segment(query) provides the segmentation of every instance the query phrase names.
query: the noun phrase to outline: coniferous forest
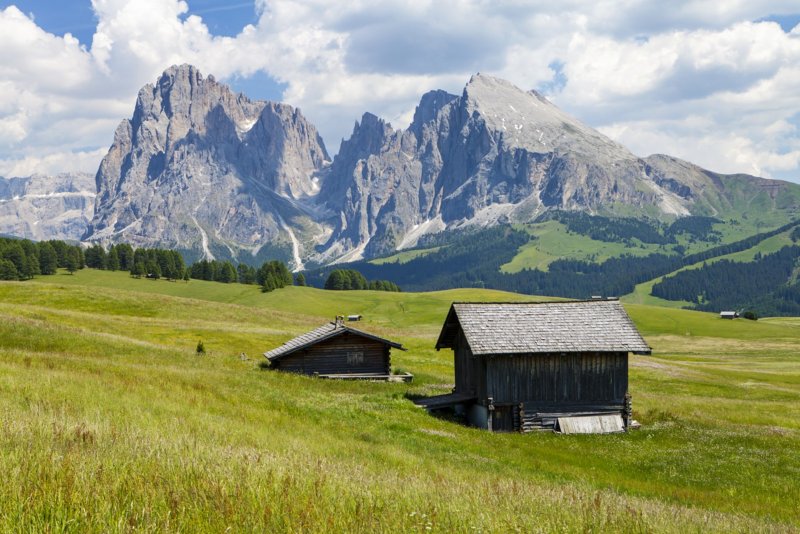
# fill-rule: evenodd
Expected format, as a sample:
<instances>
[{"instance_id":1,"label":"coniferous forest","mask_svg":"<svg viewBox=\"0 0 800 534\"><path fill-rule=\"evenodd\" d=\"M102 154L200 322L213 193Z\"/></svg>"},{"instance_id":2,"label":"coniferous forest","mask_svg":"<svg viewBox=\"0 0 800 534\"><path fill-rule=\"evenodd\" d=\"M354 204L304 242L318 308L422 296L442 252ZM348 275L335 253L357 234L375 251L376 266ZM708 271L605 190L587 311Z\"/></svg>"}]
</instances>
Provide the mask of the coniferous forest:
<instances>
[{"instance_id":1,"label":"coniferous forest","mask_svg":"<svg viewBox=\"0 0 800 534\"><path fill-rule=\"evenodd\" d=\"M509 226L500 226L457 234L424 236L418 248L442 247L434 252L416 257L405 262L383 263L355 262L346 266L371 279L388 279L411 291L439 290L455 287L483 287L530 294L574 298L587 298L594 295L621 296L632 292L637 284L664 276L683 267L752 248L765 239L792 230L793 239L800 240L800 222L794 222L776 229L689 255L655 253L645 256L624 255L600 262L566 259L555 260L549 264L548 270L526 269L516 273L501 273L500 266L510 261L521 246L531 239L527 233ZM698 303L697 296L705 293L687 289L685 293L670 292L667 298L691 301L697 309L715 311L719 308L754 308L762 315L787 315L800 313L800 290L795 283L790 265L797 266L796 246L760 259L752 263L727 262L718 267L708 267L722 274L704 274L714 287ZM715 242L719 237L711 225L718 220L708 217L686 217L668 225L653 225L647 230L645 222L614 219L578 213L574 214L554 213L546 217L556 217L572 231L583 233L593 228L602 230L596 235L603 240L627 242L632 240L676 243L678 235ZM320 287L329 279L330 269L308 272L308 279ZM735 285L720 281L722 276L736 277ZM693 288L701 286L699 281L688 285Z\"/></svg>"},{"instance_id":2,"label":"coniferous forest","mask_svg":"<svg viewBox=\"0 0 800 534\"><path fill-rule=\"evenodd\" d=\"M511 260L522 246L532 239L526 231L507 225L424 236L418 248L434 250L404 262L382 263L356 262L340 268L326 268L299 274L295 278L283 262L275 260L266 262L259 267L218 260L200 260L187 267L179 252L161 249L136 249L124 243L105 248L97 243L87 248L58 241L34 242L22 239L0 238L0 280L25 280L38 275L54 274L59 267L71 272L86 267L100 269L129 271L133 277L174 280L196 279L210 281L259 285L265 293L291 284L317 286L335 290L367 289L399 292L400 286L413 291L441 290L456 287L485 287L535 295L586 298L594 295L619 296L632 292L637 284L660 278L651 293L660 298L690 302L693 308L706 311L753 309L760 315L800 315L800 289L798 285L800 246L795 245L771 254L759 255L751 262L716 261L663 278L678 269L749 249L768 238L790 230L792 241L800 242L800 221L776 229L689 255L680 255L679 236L711 242L719 241L719 234L712 229L717 219L706 217L688 217L679 219L670 225L632 219L620 219L576 213L555 212L546 214L541 220L558 219L569 231L607 242L672 244L676 253L655 253L644 256L623 255L600 262L570 259L558 259L550 263L547 270L527 269L514 273L502 273L499 267Z\"/></svg>"},{"instance_id":3,"label":"coniferous forest","mask_svg":"<svg viewBox=\"0 0 800 534\"><path fill-rule=\"evenodd\" d=\"M761 315L800 315L800 288L796 283L800 246L786 246L776 253L756 256L755 261L746 263L722 260L694 269L682 271L655 284L652 291L652 295L669 300L684 300L694 303L694 309L706 311L716 311L727 309L734 311L754 309Z\"/></svg>"},{"instance_id":4,"label":"coniferous forest","mask_svg":"<svg viewBox=\"0 0 800 534\"><path fill-rule=\"evenodd\" d=\"M0 280L26 280L38 275L50 275L55 274L58 268L63 268L71 273L85 266L84 252L80 246L72 245L56 240L35 242L25 239L0 238Z\"/></svg>"}]
</instances>

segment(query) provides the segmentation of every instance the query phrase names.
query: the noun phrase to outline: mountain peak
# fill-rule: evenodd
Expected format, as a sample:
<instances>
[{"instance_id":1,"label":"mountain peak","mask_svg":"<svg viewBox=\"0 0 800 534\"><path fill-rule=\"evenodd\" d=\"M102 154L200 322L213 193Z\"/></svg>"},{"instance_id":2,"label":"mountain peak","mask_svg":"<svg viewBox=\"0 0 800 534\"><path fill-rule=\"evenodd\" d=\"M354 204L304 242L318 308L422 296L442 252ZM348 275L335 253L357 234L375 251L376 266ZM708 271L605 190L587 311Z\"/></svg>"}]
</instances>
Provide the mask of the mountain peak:
<instances>
[{"instance_id":1,"label":"mountain peak","mask_svg":"<svg viewBox=\"0 0 800 534\"><path fill-rule=\"evenodd\" d=\"M124 240L140 246L173 246L207 257L238 256L246 252L263 259L281 254L299 268L306 262L347 261L413 246L423 235L467 226L532 221L546 209L579 210L602 214L637 213L666 220L689 214L714 214L726 201L722 178L665 157L637 158L622 146L563 111L535 91L524 91L507 80L480 73L473 75L459 96L438 90L423 94L408 130L397 130L375 114L363 113L331 163L315 128L290 106L246 99L187 63L167 68L154 84L143 87L133 118L119 125L114 143L97 173L97 211L87 234L90 240Z\"/></svg>"},{"instance_id":2,"label":"mountain peak","mask_svg":"<svg viewBox=\"0 0 800 534\"><path fill-rule=\"evenodd\" d=\"M565 152L599 152L608 160L630 159L635 158L627 149L560 109L538 92L522 90L509 81L482 74L473 75L464 90L463 97L469 114L479 114L489 129L502 138L503 143L507 146L521 148L537 153L549 153L554 150Z\"/></svg>"},{"instance_id":3,"label":"mountain peak","mask_svg":"<svg viewBox=\"0 0 800 534\"><path fill-rule=\"evenodd\" d=\"M198 68L190 64L183 64L179 65L173 65L164 71L158 79L155 86L160 88L163 94L164 90L170 90L175 86L194 86L199 85L206 81ZM209 76L208 81L213 83L215 81L213 76Z\"/></svg>"},{"instance_id":4,"label":"mountain peak","mask_svg":"<svg viewBox=\"0 0 800 534\"><path fill-rule=\"evenodd\" d=\"M433 90L426 93L421 97L419 105L416 107L410 130L420 137L423 125L435 119L441 109L448 104L459 97L451 94L443 90Z\"/></svg>"},{"instance_id":5,"label":"mountain peak","mask_svg":"<svg viewBox=\"0 0 800 534\"><path fill-rule=\"evenodd\" d=\"M103 242L123 240L138 246L160 245L184 249L208 258L218 255L234 257L244 251L257 255L261 249L279 251L299 265L303 262L291 254L301 249L294 232L320 232L319 226L309 222L293 230L287 222L304 216L294 204L295 199L315 195L320 185L315 175L325 164L327 153L315 128L295 109L288 105L254 101L236 94L210 76L205 79L195 66L184 64L167 68L153 85L141 88L133 117L119 125L111 148L101 163L97 176L97 210L85 238Z\"/></svg>"}]
</instances>

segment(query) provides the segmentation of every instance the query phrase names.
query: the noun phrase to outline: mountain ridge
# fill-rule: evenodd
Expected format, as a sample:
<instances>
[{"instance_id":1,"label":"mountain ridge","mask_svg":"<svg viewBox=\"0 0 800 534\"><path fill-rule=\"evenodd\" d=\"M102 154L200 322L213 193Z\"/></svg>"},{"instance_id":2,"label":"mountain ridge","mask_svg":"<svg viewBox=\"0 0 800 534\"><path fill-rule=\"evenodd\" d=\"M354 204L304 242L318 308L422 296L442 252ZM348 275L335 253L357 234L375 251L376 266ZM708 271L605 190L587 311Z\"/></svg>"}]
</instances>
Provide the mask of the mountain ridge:
<instances>
[{"instance_id":1,"label":"mountain ridge","mask_svg":"<svg viewBox=\"0 0 800 534\"><path fill-rule=\"evenodd\" d=\"M548 210L573 210L609 216L626 216L665 221L689 215L725 217L735 212L765 224L779 224L800 215L800 185L741 175L720 175L668 155L641 157L566 113L535 91L523 91L507 81L482 74L473 75L459 96L435 89L422 95L410 126L399 130L373 113L364 113L331 161L321 136L299 110L288 105L246 98L188 64L167 68L157 81L140 89L132 116L119 124L114 140L96 175L96 211L83 237L88 242L110 243L124 241L134 245L177 248L189 259L220 257L251 263L271 257L289 261L295 269L372 258L415 246L423 235L510 223L529 223Z\"/></svg>"},{"instance_id":2,"label":"mountain ridge","mask_svg":"<svg viewBox=\"0 0 800 534\"><path fill-rule=\"evenodd\" d=\"M25 177L0 178L0 233L28 239L41 240L53 239L76 241L81 238L93 216L95 196L93 175L86 173L62 173L54 175L36 174Z\"/></svg>"},{"instance_id":3,"label":"mountain ridge","mask_svg":"<svg viewBox=\"0 0 800 534\"><path fill-rule=\"evenodd\" d=\"M281 241L289 248L295 235L286 227L285 219L305 216L293 201L314 193L317 187L313 176L329 158L317 131L296 108L283 104L251 100L216 82L212 75L205 79L192 65L182 65L169 68L154 85L147 85L140 91L132 118L123 120L116 132L114 142L97 173L98 201L95 215L84 240L104 242L126 241L138 246L162 246L198 252L202 257L233 256L249 251L255 257L263 250Z\"/></svg>"}]
</instances>

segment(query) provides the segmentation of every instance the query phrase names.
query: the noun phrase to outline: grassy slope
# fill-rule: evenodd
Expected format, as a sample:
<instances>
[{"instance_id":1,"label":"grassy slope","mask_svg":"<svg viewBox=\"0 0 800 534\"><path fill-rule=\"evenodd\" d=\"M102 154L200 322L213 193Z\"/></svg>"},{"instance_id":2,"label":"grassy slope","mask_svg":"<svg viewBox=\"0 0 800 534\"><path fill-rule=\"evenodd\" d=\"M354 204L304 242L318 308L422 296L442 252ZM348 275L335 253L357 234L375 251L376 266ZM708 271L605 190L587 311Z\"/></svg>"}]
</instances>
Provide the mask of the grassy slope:
<instances>
[{"instance_id":1,"label":"grassy slope","mask_svg":"<svg viewBox=\"0 0 800 534\"><path fill-rule=\"evenodd\" d=\"M5 479L0 491L1 530L130 530L138 528L175 530L366 531L433 531L636 530L787 530L800 525L798 478L800 463L800 321L723 322L708 314L631 305L627 308L655 351L652 357L631 357L631 390L642 431L612 436L495 435L436 419L413 407L403 394L445 392L452 385L452 354L431 349L451 300L531 298L481 290L460 290L423 294L361 292L337 293L290 287L265 295L253 287L198 282L182 283L130 279L122 273L84 271L74 276L62 275L0 285L0 465ZM393 363L416 374L413 385L332 382L255 370L255 355L339 313L364 313L363 327L403 342L411 350L393 353ZM201 358L193 353L199 338L210 352ZM253 358L242 363L241 351Z\"/></svg>"},{"instance_id":2,"label":"grassy slope","mask_svg":"<svg viewBox=\"0 0 800 534\"><path fill-rule=\"evenodd\" d=\"M385 257L372 259L368 262L377 265L382 265L388 263L397 263L404 264L418 257L422 257L439 251L442 247L433 247L426 249L420 249L404 250Z\"/></svg>"},{"instance_id":3,"label":"grassy slope","mask_svg":"<svg viewBox=\"0 0 800 534\"><path fill-rule=\"evenodd\" d=\"M793 243L790 237L791 230L764 240L749 249L735 253L721 256L687 266L667 274L664 277L670 277L681 271L700 268L705 264L712 264L721 260L726 260L745 263L753 261L755 254L760 253L764 255L776 252L785 246L791 246ZM622 297L625 302L680 308L693 305L687 301L670 301L651 295L653 286L660 281L663 277L659 277L637 285L632 293Z\"/></svg>"},{"instance_id":4,"label":"grassy slope","mask_svg":"<svg viewBox=\"0 0 800 534\"><path fill-rule=\"evenodd\" d=\"M656 244L640 243L636 246L632 247L620 242L607 242L595 240L587 236L568 232L565 224L556 221L546 222L519 226L537 238L521 247L513 259L501 267L502 272L515 273L527 268L547 271L550 263L562 258L602 262L610 258L625 255L643 256L654 253L674 254L674 245L661 246ZM737 223L723 222L714 224L714 228L720 235L720 242L689 241L685 235L678 236L678 244L684 247L684 254L692 254L722 244L735 242L755 234L779 227L787 222L785 214L768 214L762 219L736 219ZM769 242L788 241L788 231L784 239L770 238ZM764 253L776 251L765 245Z\"/></svg>"},{"instance_id":5,"label":"grassy slope","mask_svg":"<svg viewBox=\"0 0 800 534\"><path fill-rule=\"evenodd\" d=\"M527 268L547 271L550 263L558 259L567 258L571 259L590 260L600 262L625 254L641 256L660 251L660 246L649 244L644 244L640 247L632 248L623 243L606 242L594 240L587 236L568 232L564 224L556 221L546 221L548 222L526 225L522 227L537 239L522 246L511 261L501 266L501 272L515 273Z\"/></svg>"}]
</instances>

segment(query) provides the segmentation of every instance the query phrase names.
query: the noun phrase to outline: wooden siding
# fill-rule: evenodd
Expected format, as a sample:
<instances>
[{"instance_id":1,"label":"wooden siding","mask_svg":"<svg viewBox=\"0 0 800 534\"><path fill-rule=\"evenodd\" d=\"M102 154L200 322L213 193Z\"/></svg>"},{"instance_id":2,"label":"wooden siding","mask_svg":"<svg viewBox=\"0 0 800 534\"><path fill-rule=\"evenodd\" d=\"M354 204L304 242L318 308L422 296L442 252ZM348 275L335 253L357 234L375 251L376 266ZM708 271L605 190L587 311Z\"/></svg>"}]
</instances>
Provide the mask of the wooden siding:
<instances>
[{"instance_id":1,"label":"wooden siding","mask_svg":"<svg viewBox=\"0 0 800 534\"><path fill-rule=\"evenodd\" d=\"M344 374L371 373L388 375L390 371L390 347L380 342L352 334L347 333L329 340L323 341L304 349L298 351L273 362L273 368L284 371L295 372L306 374Z\"/></svg>"},{"instance_id":2,"label":"wooden siding","mask_svg":"<svg viewBox=\"0 0 800 534\"><path fill-rule=\"evenodd\" d=\"M472 355L463 333L460 330L453 346L454 357L455 392L466 394L476 394L476 381L477 377L473 368L475 359Z\"/></svg>"},{"instance_id":3,"label":"wooden siding","mask_svg":"<svg viewBox=\"0 0 800 534\"><path fill-rule=\"evenodd\" d=\"M491 397L495 405L526 403L526 411L535 406L549 407L563 405L586 406L608 404L621 406L628 388L628 353L617 352L613 353L588 353L499 355L486 358L486 397Z\"/></svg>"},{"instance_id":4,"label":"wooden siding","mask_svg":"<svg viewBox=\"0 0 800 534\"><path fill-rule=\"evenodd\" d=\"M466 395L473 395L481 399L486 398L486 365L485 358L478 356L474 356L462 331L459 331L458 335L454 343L454 357L455 391Z\"/></svg>"}]
</instances>

